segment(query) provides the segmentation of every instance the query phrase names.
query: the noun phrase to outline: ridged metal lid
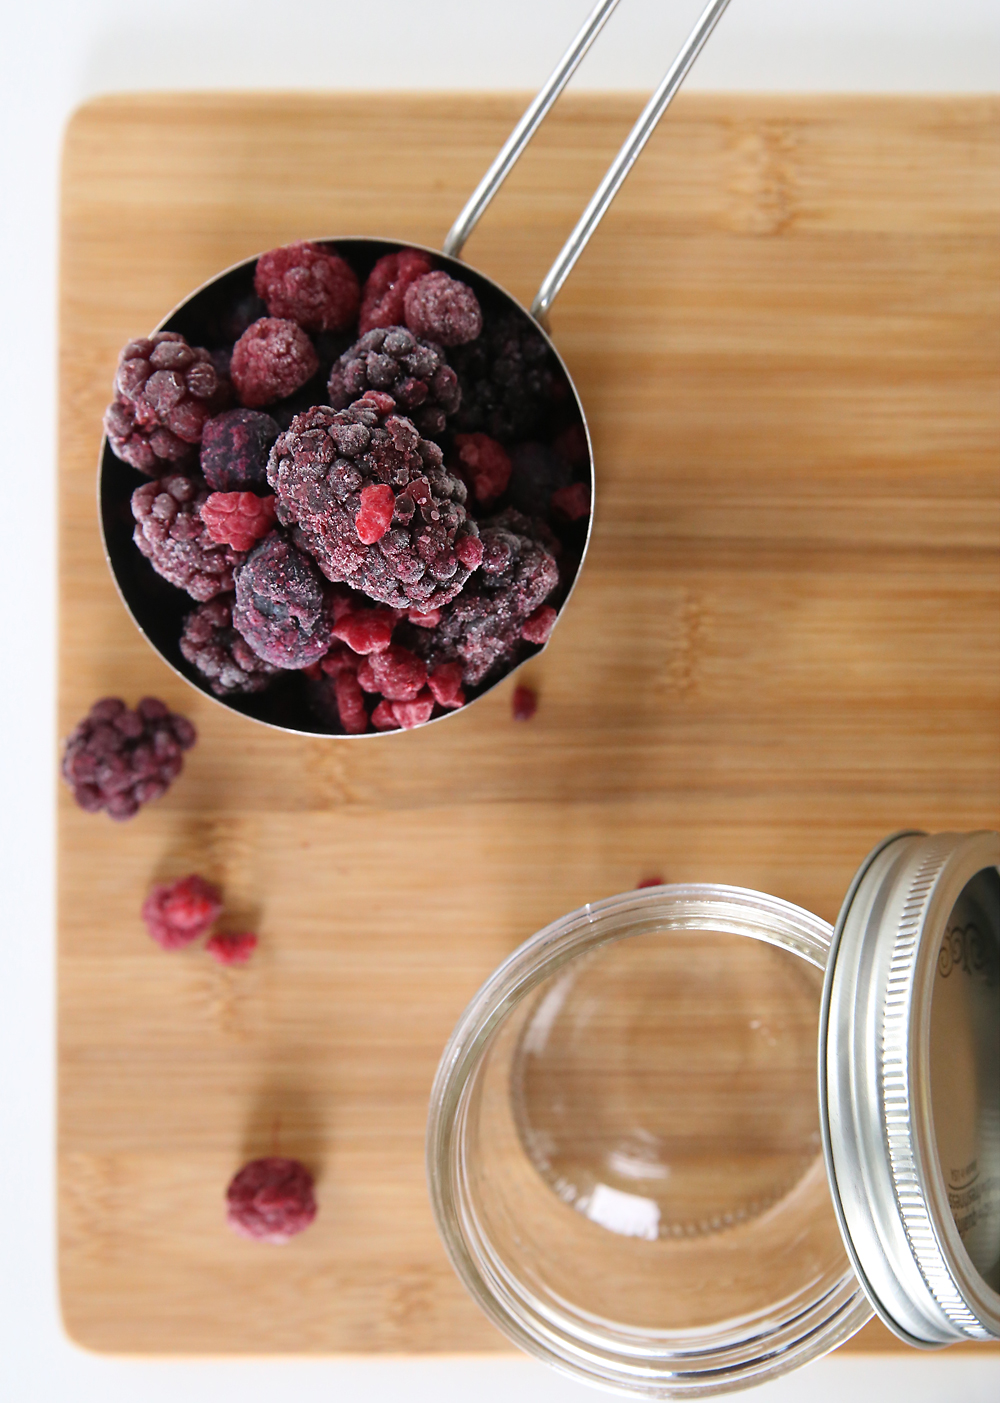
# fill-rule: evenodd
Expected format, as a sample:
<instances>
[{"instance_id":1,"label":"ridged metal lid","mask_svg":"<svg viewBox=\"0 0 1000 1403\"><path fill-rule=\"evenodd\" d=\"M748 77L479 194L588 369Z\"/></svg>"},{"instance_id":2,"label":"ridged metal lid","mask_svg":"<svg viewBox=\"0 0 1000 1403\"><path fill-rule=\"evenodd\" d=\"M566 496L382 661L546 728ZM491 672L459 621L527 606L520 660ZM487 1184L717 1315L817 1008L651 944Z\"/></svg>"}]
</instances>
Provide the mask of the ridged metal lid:
<instances>
[{"instance_id":1,"label":"ridged metal lid","mask_svg":"<svg viewBox=\"0 0 1000 1403\"><path fill-rule=\"evenodd\" d=\"M934 1347L960 1340L1000 1337L1000 834L980 832L966 835L899 833L877 846L857 874L840 914L829 957L821 1015L819 1061L821 1121L829 1183L847 1250L873 1308L894 1333L914 1346Z\"/></svg>"}]
</instances>

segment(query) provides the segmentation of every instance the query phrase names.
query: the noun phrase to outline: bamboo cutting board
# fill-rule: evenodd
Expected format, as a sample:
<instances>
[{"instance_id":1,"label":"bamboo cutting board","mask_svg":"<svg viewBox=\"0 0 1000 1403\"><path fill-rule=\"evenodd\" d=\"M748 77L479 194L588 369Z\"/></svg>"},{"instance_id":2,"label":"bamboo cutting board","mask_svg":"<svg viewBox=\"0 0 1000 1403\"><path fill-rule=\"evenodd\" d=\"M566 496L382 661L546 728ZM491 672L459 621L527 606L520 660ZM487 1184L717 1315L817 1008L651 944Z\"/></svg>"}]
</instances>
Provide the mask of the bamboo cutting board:
<instances>
[{"instance_id":1,"label":"bamboo cutting board","mask_svg":"<svg viewBox=\"0 0 1000 1403\"><path fill-rule=\"evenodd\" d=\"M70 1335L94 1350L132 1352L457 1352L507 1348L454 1278L435 1235L422 1175L427 1096L440 1050L468 997L509 950L558 915L660 872L669 881L726 881L777 894L832 919L858 862L877 839L899 827L971 829L999 824L998 631L999 106L994 99L784 99L686 95L677 100L557 303L553 330L590 415L598 471L596 530L580 584L548 651L527 669L542 704L529 725L510 720L510 682L447 724L362 744L275 735L186 688L142 641L120 605L101 554L93 494L101 419L119 346L226 264L293 238L374 233L436 245L524 105L519 97L243 95L108 97L80 110L68 128L63 179L61 447L61 733L101 694L159 695L196 721L201 738L171 794L125 826L82 813L60 792L59 1114L60 1260L63 1312ZM641 103L636 96L565 98L466 249L469 259L527 302ZM224 885L231 923L258 928L262 946L247 969L224 970L196 951L165 955L146 938L137 914L149 883L196 869ZM273 1150L280 1147L316 1171L321 1212L313 1229L280 1251L241 1241L223 1226L223 1188L244 1159ZM889 1336L870 1327L859 1341L880 1349Z\"/></svg>"}]
</instances>

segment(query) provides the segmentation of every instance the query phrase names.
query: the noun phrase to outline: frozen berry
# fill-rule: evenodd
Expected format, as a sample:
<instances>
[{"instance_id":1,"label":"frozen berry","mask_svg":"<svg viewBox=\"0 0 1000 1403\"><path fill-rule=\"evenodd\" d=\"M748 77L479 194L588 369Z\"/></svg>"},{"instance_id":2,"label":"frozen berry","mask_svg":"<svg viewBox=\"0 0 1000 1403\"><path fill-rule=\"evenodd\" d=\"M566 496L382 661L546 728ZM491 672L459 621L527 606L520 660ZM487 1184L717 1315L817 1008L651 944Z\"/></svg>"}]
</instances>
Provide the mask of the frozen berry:
<instances>
[{"instance_id":1,"label":"frozen berry","mask_svg":"<svg viewBox=\"0 0 1000 1403\"><path fill-rule=\"evenodd\" d=\"M546 427L557 385L557 367L553 356L540 333L532 329L528 317L511 312L493 320L475 341L450 351L449 360L458 375L463 398L453 426L463 432L481 431L508 443L530 437Z\"/></svg>"},{"instance_id":2,"label":"frozen berry","mask_svg":"<svg viewBox=\"0 0 1000 1403\"><path fill-rule=\"evenodd\" d=\"M425 689L415 698L409 701L391 701L392 713L401 729L411 729L425 724L430 719L436 699L429 690Z\"/></svg>"},{"instance_id":3,"label":"frozen berry","mask_svg":"<svg viewBox=\"0 0 1000 1403\"><path fill-rule=\"evenodd\" d=\"M395 498L391 487L380 484L362 488L359 497L359 509L355 519L355 525L359 539L366 545L373 545L384 536L389 529L395 510Z\"/></svg>"},{"instance_id":4,"label":"frozen berry","mask_svg":"<svg viewBox=\"0 0 1000 1403\"><path fill-rule=\"evenodd\" d=\"M201 471L208 484L214 491L225 492L267 488L266 472L269 451L280 431L279 426L271 416L261 411L240 408L227 411L207 421L203 430L200 459Z\"/></svg>"},{"instance_id":5,"label":"frozen berry","mask_svg":"<svg viewBox=\"0 0 1000 1403\"><path fill-rule=\"evenodd\" d=\"M414 334L450 347L470 342L479 336L482 329L482 315L478 301L471 287L440 270L425 274L410 285L404 297L404 312L406 324Z\"/></svg>"},{"instance_id":6,"label":"frozen berry","mask_svg":"<svg viewBox=\"0 0 1000 1403\"><path fill-rule=\"evenodd\" d=\"M400 729L400 725L393 712L393 703L382 699L377 705L371 714L371 721L376 730L385 731Z\"/></svg>"},{"instance_id":7,"label":"frozen berry","mask_svg":"<svg viewBox=\"0 0 1000 1403\"><path fill-rule=\"evenodd\" d=\"M446 662L438 665L428 676L428 687L435 700L441 705L447 708L455 708L464 704L464 694L462 690L462 668L458 662Z\"/></svg>"},{"instance_id":8,"label":"frozen berry","mask_svg":"<svg viewBox=\"0 0 1000 1403\"><path fill-rule=\"evenodd\" d=\"M61 772L79 806L88 812L106 810L110 817L121 820L132 817L142 805L160 797L183 769L183 753L196 743L195 727L184 717L172 712L157 698L144 698L133 712L118 697L99 700L65 741Z\"/></svg>"},{"instance_id":9,"label":"frozen berry","mask_svg":"<svg viewBox=\"0 0 1000 1403\"><path fill-rule=\"evenodd\" d=\"M201 506L201 516L213 541L231 545L236 551L245 552L274 528L276 517L274 495L261 497L249 492L212 492Z\"/></svg>"},{"instance_id":10,"label":"frozen berry","mask_svg":"<svg viewBox=\"0 0 1000 1403\"><path fill-rule=\"evenodd\" d=\"M247 963L258 945L258 937L252 932L219 933L213 935L206 943L204 948L215 960L224 965L238 965Z\"/></svg>"},{"instance_id":11,"label":"frozen berry","mask_svg":"<svg viewBox=\"0 0 1000 1403\"><path fill-rule=\"evenodd\" d=\"M234 345L231 363L231 376L242 404L248 407L258 407L288 397L310 380L319 368L319 361L311 341L304 331L293 321L268 317L253 323Z\"/></svg>"},{"instance_id":12,"label":"frozen berry","mask_svg":"<svg viewBox=\"0 0 1000 1403\"><path fill-rule=\"evenodd\" d=\"M644 878L637 883L636 889L641 889L663 885L665 881L661 875L655 875Z\"/></svg>"},{"instance_id":13,"label":"frozen berry","mask_svg":"<svg viewBox=\"0 0 1000 1403\"><path fill-rule=\"evenodd\" d=\"M344 669L332 680L337 709L345 734L360 734L368 730L368 717L362 690L355 673Z\"/></svg>"},{"instance_id":14,"label":"frozen berry","mask_svg":"<svg viewBox=\"0 0 1000 1403\"><path fill-rule=\"evenodd\" d=\"M532 689L524 685L520 685L515 688L512 697L512 714L514 719L520 721L530 720L535 714L538 706L537 693Z\"/></svg>"},{"instance_id":15,"label":"frozen berry","mask_svg":"<svg viewBox=\"0 0 1000 1403\"><path fill-rule=\"evenodd\" d=\"M201 602L233 589L235 568L244 557L228 545L214 540L201 516L201 508L209 497L207 485L200 479L171 475L142 485L132 494L131 505L136 525L133 537L135 543L157 573Z\"/></svg>"},{"instance_id":16,"label":"frozen berry","mask_svg":"<svg viewBox=\"0 0 1000 1403\"><path fill-rule=\"evenodd\" d=\"M346 643L354 653L366 655L383 651L390 646L394 626L396 621L392 611L381 609L363 609L343 614L335 623L332 632L334 637Z\"/></svg>"},{"instance_id":17,"label":"frozen berry","mask_svg":"<svg viewBox=\"0 0 1000 1403\"><path fill-rule=\"evenodd\" d=\"M190 347L183 336L174 332L162 332L128 343L121 352L114 386L115 398L105 413L104 424L112 450L118 457L151 477L169 471L171 466L194 461L206 421L223 407L230 387L219 377L208 350Z\"/></svg>"},{"instance_id":18,"label":"frozen berry","mask_svg":"<svg viewBox=\"0 0 1000 1403\"><path fill-rule=\"evenodd\" d=\"M356 275L343 258L311 242L298 242L269 251L258 259L254 281L255 291L265 301L270 317L292 320L309 332L338 332L348 329L357 317L360 301L360 286Z\"/></svg>"},{"instance_id":19,"label":"frozen berry","mask_svg":"<svg viewBox=\"0 0 1000 1403\"><path fill-rule=\"evenodd\" d=\"M460 464L459 470L472 491L477 503L484 506L494 504L507 488L511 473L511 460L504 448L495 440L482 433L456 434L454 440Z\"/></svg>"},{"instance_id":20,"label":"frozen berry","mask_svg":"<svg viewBox=\"0 0 1000 1403\"><path fill-rule=\"evenodd\" d=\"M408 650L397 646L391 646L382 652L370 654L369 659L373 675L379 690L387 701L413 701L427 683L427 668L424 661Z\"/></svg>"},{"instance_id":21,"label":"frozen berry","mask_svg":"<svg viewBox=\"0 0 1000 1403\"><path fill-rule=\"evenodd\" d=\"M582 520L590 515L590 488L586 483L574 482L553 492L551 498L551 506L556 513L571 521Z\"/></svg>"},{"instance_id":22,"label":"frozen berry","mask_svg":"<svg viewBox=\"0 0 1000 1403\"><path fill-rule=\"evenodd\" d=\"M530 441L514 446L511 452L511 470L508 501L518 510L528 516L547 516L555 494L570 483L571 470L566 460L542 444Z\"/></svg>"},{"instance_id":23,"label":"frozen berry","mask_svg":"<svg viewBox=\"0 0 1000 1403\"><path fill-rule=\"evenodd\" d=\"M371 389L383 391L392 396L398 409L412 419L421 433L429 437L439 436L444 430L447 416L454 414L461 400L456 373L446 362L439 346L418 339L404 326L370 330L334 363L328 385L329 400L335 408L344 408Z\"/></svg>"},{"instance_id":24,"label":"frozen berry","mask_svg":"<svg viewBox=\"0 0 1000 1403\"><path fill-rule=\"evenodd\" d=\"M557 611L550 606L543 604L533 611L521 626L521 637L531 643L541 645L547 642L557 619Z\"/></svg>"},{"instance_id":25,"label":"frozen berry","mask_svg":"<svg viewBox=\"0 0 1000 1403\"><path fill-rule=\"evenodd\" d=\"M282 1157L270 1156L251 1161L236 1174L227 1189L227 1221L234 1230L244 1236L273 1244L282 1244L309 1226L316 1216L313 1176L299 1161Z\"/></svg>"},{"instance_id":26,"label":"frozen berry","mask_svg":"<svg viewBox=\"0 0 1000 1403\"><path fill-rule=\"evenodd\" d=\"M186 946L206 932L222 912L221 891L216 887L195 873L167 885L157 885L153 887L143 904L141 913L151 937L164 949L177 949Z\"/></svg>"},{"instance_id":27,"label":"frozen berry","mask_svg":"<svg viewBox=\"0 0 1000 1403\"><path fill-rule=\"evenodd\" d=\"M478 535L477 525L466 517L466 485L444 468L440 447L420 436L410 420L394 413L391 396L371 391L344 411L318 406L296 417L272 448L267 476L277 496L278 519L293 532L295 543L311 554L329 581L346 583L378 602L398 609L432 609L454 598L468 580L471 567L461 559ZM366 544L358 530L364 488L380 486L391 488L395 505L389 529L374 543Z\"/></svg>"},{"instance_id":28,"label":"frozen berry","mask_svg":"<svg viewBox=\"0 0 1000 1403\"><path fill-rule=\"evenodd\" d=\"M404 320L404 298L409 286L423 275L431 271L432 263L428 255L413 249L405 249L397 253L386 255L377 261L364 285L359 320L359 330L362 335L377 327L400 326Z\"/></svg>"},{"instance_id":29,"label":"frozen berry","mask_svg":"<svg viewBox=\"0 0 1000 1403\"><path fill-rule=\"evenodd\" d=\"M233 610L233 625L262 659L278 668L297 669L319 660L330 648L332 624L322 577L311 559L276 531L259 543L236 572L236 600Z\"/></svg>"},{"instance_id":30,"label":"frozen berry","mask_svg":"<svg viewBox=\"0 0 1000 1403\"><path fill-rule=\"evenodd\" d=\"M442 611L438 608L426 611L410 609L407 614L409 622L417 626L428 629L433 629L440 621Z\"/></svg>"},{"instance_id":31,"label":"frozen berry","mask_svg":"<svg viewBox=\"0 0 1000 1403\"><path fill-rule=\"evenodd\" d=\"M219 696L256 693L267 687L278 670L255 653L243 637L232 625L233 595L217 597L193 610L185 619L179 642L180 652L210 683L212 691Z\"/></svg>"}]
</instances>

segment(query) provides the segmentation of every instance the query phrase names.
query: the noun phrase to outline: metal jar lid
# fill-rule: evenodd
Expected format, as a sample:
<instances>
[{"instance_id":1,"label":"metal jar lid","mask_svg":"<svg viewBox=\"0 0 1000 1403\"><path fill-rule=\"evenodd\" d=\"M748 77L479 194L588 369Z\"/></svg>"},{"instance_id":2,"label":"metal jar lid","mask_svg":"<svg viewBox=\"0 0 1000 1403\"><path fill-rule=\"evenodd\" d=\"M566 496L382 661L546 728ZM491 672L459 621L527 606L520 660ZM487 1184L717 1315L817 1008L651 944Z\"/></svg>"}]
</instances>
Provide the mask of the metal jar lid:
<instances>
[{"instance_id":1,"label":"metal jar lid","mask_svg":"<svg viewBox=\"0 0 1000 1403\"><path fill-rule=\"evenodd\" d=\"M840 913L829 956L821 1011L819 1056L820 1112L827 1172L845 1246L872 1307L897 1337L924 1348L1000 1335L1000 834L982 832L965 835L900 833L875 848L857 874Z\"/></svg>"}]
</instances>

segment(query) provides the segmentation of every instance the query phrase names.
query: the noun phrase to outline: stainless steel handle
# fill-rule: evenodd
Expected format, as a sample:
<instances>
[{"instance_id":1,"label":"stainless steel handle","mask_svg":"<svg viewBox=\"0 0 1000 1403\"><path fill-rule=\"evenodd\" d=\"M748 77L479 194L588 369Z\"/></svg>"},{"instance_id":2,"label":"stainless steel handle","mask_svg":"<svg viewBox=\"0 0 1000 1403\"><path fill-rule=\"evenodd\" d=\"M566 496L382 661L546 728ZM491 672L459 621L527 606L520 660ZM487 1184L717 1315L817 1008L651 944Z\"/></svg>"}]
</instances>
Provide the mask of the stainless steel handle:
<instances>
[{"instance_id":1,"label":"stainless steel handle","mask_svg":"<svg viewBox=\"0 0 1000 1403\"><path fill-rule=\"evenodd\" d=\"M726 8L730 0L710 0L663 81L653 94L546 276L532 304L531 313L545 327L553 301ZM543 88L526 111L456 221L445 242L444 252L457 257L473 228L606 22L619 0L603 0L595 8Z\"/></svg>"}]
</instances>

